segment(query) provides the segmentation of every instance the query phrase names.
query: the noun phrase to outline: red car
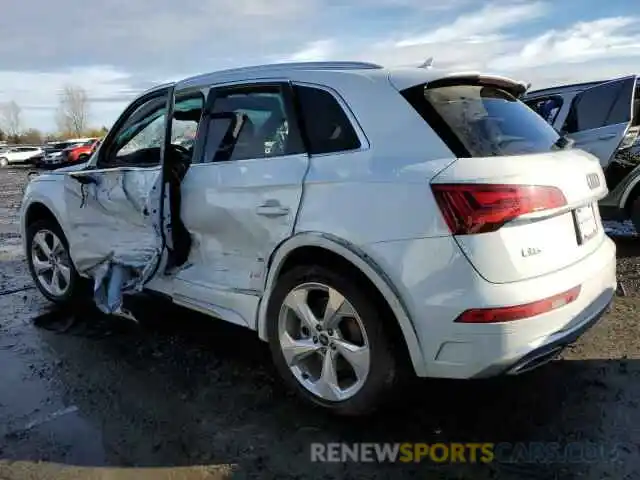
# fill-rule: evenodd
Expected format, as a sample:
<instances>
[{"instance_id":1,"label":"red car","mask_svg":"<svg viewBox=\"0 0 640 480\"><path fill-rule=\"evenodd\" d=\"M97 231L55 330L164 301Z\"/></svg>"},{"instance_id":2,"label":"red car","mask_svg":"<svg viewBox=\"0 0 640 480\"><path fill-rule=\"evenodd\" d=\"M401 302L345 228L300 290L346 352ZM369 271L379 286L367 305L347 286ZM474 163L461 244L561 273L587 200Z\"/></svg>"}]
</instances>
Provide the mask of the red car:
<instances>
[{"instance_id":1,"label":"red car","mask_svg":"<svg viewBox=\"0 0 640 480\"><path fill-rule=\"evenodd\" d=\"M102 139L92 139L84 144L66 149L62 154L62 163L68 164L69 163L80 163L84 162L88 160L90 156L100 143Z\"/></svg>"}]
</instances>

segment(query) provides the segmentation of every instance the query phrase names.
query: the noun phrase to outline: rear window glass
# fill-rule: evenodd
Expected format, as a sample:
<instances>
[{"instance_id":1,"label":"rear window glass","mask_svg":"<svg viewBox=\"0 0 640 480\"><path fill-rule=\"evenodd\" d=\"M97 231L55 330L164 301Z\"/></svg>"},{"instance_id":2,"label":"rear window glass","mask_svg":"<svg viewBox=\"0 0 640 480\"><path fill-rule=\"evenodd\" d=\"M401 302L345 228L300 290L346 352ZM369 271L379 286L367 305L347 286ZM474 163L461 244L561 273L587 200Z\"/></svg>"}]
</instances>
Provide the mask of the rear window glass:
<instances>
[{"instance_id":1,"label":"rear window glass","mask_svg":"<svg viewBox=\"0 0 640 480\"><path fill-rule=\"evenodd\" d=\"M429 124L458 157L481 157L514 155L547 152L551 150L559 138L558 133L541 117L523 103L505 91L495 87L474 85L455 85L428 89L423 86L413 87L401 93Z\"/></svg>"}]
</instances>

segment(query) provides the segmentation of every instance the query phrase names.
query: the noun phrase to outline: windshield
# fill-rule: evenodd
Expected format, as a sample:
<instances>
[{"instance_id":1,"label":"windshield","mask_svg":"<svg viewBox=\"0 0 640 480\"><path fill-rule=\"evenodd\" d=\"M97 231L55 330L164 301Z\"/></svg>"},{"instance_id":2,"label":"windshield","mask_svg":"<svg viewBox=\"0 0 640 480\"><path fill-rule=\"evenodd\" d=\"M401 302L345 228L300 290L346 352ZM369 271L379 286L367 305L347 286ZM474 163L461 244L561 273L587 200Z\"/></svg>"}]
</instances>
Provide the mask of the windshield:
<instances>
[{"instance_id":1,"label":"windshield","mask_svg":"<svg viewBox=\"0 0 640 480\"><path fill-rule=\"evenodd\" d=\"M403 95L448 145L455 154L460 157L468 156L475 157L503 156L547 152L557 147L559 135L549 124L527 106L505 91L496 87L473 85L456 85L429 89L422 86L404 91Z\"/></svg>"}]
</instances>

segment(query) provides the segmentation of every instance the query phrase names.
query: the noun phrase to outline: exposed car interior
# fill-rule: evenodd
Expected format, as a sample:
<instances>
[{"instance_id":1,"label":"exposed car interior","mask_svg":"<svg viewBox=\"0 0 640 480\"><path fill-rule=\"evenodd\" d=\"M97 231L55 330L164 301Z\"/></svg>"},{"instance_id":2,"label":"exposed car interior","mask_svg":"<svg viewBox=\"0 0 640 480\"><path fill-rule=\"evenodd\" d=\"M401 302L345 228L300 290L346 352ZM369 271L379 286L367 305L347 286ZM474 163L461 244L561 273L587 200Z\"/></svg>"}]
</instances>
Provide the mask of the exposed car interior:
<instances>
[{"instance_id":1,"label":"exposed car interior","mask_svg":"<svg viewBox=\"0 0 640 480\"><path fill-rule=\"evenodd\" d=\"M235 93L216 99L213 114L226 114L230 113L242 115L242 124L236 138L225 135L223 130L219 132L223 137L214 156L211 161L237 160L280 155L287 151L287 120L283 108L279 92L269 93L257 93L252 92L239 94Z\"/></svg>"}]
</instances>

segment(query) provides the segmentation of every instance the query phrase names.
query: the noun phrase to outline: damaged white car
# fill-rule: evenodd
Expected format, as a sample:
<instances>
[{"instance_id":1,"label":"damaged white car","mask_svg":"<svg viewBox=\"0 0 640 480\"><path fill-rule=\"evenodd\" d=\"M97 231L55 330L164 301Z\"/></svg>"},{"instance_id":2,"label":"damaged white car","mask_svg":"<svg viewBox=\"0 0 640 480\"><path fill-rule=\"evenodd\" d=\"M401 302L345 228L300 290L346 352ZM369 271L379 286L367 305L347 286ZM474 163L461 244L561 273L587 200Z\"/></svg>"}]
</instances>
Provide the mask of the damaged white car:
<instances>
[{"instance_id":1,"label":"damaged white car","mask_svg":"<svg viewBox=\"0 0 640 480\"><path fill-rule=\"evenodd\" d=\"M375 408L406 370L420 377L470 378L522 373L548 361L595 322L610 304L616 285L614 244L604 234L596 203L607 194L602 169L592 155L569 147L544 120L515 98L527 87L508 78L421 68L390 70L369 63L323 62L250 67L209 74L158 87L140 96L126 109L88 163L40 175L27 186L22 207L23 238L30 271L39 290L53 302L68 302L91 285L96 303L104 312L124 315L122 295L146 289L162 293L178 304L253 330L269 344L279 373L305 400L342 414L362 414Z\"/></svg>"}]
</instances>

